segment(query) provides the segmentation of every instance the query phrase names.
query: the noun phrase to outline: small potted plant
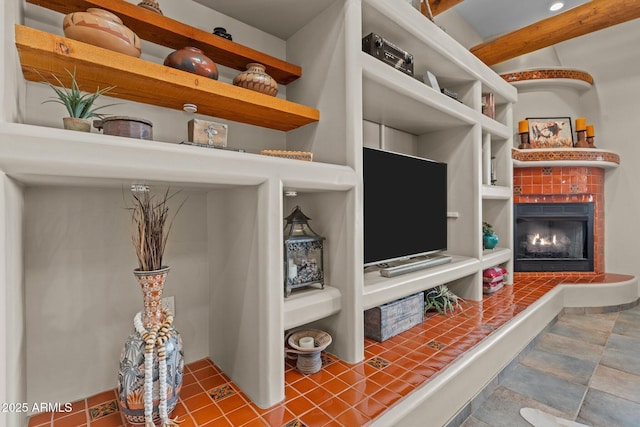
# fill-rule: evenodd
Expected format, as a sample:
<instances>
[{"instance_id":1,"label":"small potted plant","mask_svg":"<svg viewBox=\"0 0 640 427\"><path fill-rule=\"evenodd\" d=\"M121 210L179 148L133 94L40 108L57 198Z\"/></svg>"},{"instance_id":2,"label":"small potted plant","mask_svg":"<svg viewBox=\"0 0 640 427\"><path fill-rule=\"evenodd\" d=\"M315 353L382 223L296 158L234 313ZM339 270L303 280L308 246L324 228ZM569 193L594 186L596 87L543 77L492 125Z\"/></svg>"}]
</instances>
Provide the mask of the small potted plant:
<instances>
[{"instance_id":1,"label":"small potted plant","mask_svg":"<svg viewBox=\"0 0 640 427\"><path fill-rule=\"evenodd\" d=\"M42 102L52 102L59 103L65 106L70 116L63 118L63 124L65 129L89 132L91 125L89 119L93 117L104 118L107 114L98 113L97 110L117 104L112 104L94 107L94 103L100 96L105 94L115 88L115 86L111 86L97 90L95 93L82 93L76 79L76 69L72 72L65 69L71 79L71 89L66 88L59 78L53 75L58 85L55 85L45 80L44 83L53 89L57 96Z\"/></svg>"},{"instance_id":2,"label":"small potted plant","mask_svg":"<svg viewBox=\"0 0 640 427\"><path fill-rule=\"evenodd\" d=\"M452 314L456 309L461 308L460 302L464 302L464 300L455 294L445 285L441 285L425 291L425 297L424 308L425 314L429 311L435 310L440 314L445 315L448 313Z\"/></svg>"},{"instance_id":3,"label":"small potted plant","mask_svg":"<svg viewBox=\"0 0 640 427\"><path fill-rule=\"evenodd\" d=\"M483 249L494 249L499 241L499 237L495 233L491 224L485 221L483 224Z\"/></svg>"}]
</instances>

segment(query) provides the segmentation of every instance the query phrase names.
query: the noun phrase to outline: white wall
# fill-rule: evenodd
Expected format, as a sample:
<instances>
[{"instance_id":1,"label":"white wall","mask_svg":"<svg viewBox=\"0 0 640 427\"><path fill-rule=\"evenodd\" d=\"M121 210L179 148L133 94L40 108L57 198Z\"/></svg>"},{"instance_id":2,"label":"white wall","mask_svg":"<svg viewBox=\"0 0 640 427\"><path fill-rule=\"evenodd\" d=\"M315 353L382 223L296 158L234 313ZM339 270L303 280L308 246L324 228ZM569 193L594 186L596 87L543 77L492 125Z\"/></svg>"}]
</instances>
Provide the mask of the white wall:
<instances>
[{"instance_id":1,"label":"white wall","mask_svg":"<svg viewBox=\"0 0 640 427\"><path fill-rule=\"evenodd\" d=\"M24 87L17 82L21 79L21 74L18 69L4 66L0 68L0 121L19 121L20 117L20 107L23 103L24 99ZM14 47L15 43L13 22L18 22L22 20L23 12L20 2L8 0L4 2L0 7L1 14L0 25L0 58L3 64L11 64L17 61L18 54Z\"/></svg>"},{"instance_id":2,"label":"white wall","mask_svg":"<svg viewBox=\"0 0 640 427\"><path fill-rule=\"evenodd\" d=\"M22 256L22 238L23 224L22 217L23 201L21 188L2 172L0 176L0 223L5 224L0 231L0 403L19 402L26 402L26 378L25 343L24 286ZM18 70L12 67L0 67L0 122L20 120L20 106L24 98L24 89L17 82L20 77ZM17 53L14 47L13 22L21 19L22 13L21 2L5 1L0 6L0 58L3 64L14 64ZM25 425L25 414L15 413L0 413L0 425Z\"/></svg>"},{"instance_id":3,"label":"white wall","mask_svg":"<svg viewBox=\"0 0 640 427\"><path fill-rule=\"evenodd\" d=\"M23 263L22 259L23 247L23 196L21 187L13 180L0 172L0 221L3 225L0 229L0 362L0 402L26 402L26 364L25 323ZM0 425L24 425L25 414L16 411L0 413Z\"/></svg>"}]
</instances>

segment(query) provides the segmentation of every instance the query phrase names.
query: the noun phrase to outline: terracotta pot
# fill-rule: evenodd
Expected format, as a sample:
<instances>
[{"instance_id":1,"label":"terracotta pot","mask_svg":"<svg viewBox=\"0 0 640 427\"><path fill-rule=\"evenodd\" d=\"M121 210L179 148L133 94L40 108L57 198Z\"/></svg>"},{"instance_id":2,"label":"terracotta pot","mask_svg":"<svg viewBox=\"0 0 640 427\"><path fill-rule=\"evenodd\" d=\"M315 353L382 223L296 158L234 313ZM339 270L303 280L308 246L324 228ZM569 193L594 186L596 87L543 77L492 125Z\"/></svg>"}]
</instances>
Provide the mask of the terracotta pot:
<instances>
[{"instance_id":1,"label":"terracotta pot","mask_svg":"<svg viewBox=\"0 0 640 427\"><path fill-rule=\"evenodd\" d=\"M112 116L99 120L93 120L93 126L98 129L102 130L104 135L110 135L128 137L149 140L153 140L152 127L152 122L140 118L125 116Z\"/></svg>"},{"instance_id":2,"label":"terracotta pot","mask_svg":"<svg viewBox=\"0 0 640 427\"><path fill-rule=\"evenodd\" d=\"M71 130L86 132L90 132L91 128L91 122L86 119L77 118L73 117L63 117L63 125L64 129Z\"/></svg>"},{"instance_id":3,"label":"terracotta pot","mask_svg":"<svg viewBox=\"0 0 640 427\"><path fill-rule=\"evenodd\" d=\"M264 65L257 63L249 63L247 66L247 70L237 75L233 80L233 84L237 86L252 90L272 96L276 95L278 91L278 84L272 77L266 74Z\"/></svg>"},{"instance_id":4,"label":"terracotta pot","mask_svg":"<svg viewBox=\"0 0 640 427\"><path fill-rule=\"evenodd\" d=\"M111 12L102 9L94 8L90 8L85 12L75 12L66 15L63 21L63 30L66 37L135 57L139 57L141 53L140 40L135 33L122 24L122 20Z\"/></svg>"},{"instance_id":5,"label":"terracotta pot","mask_svg":"<svg viewBox=\"0 0 640 427\"><path fill-rule=\"evenodd\" d=\"M126 341L121 354L118 378L118 403L126 421L134 425L145 424L144 401L145 357L145 340L135 329ZM152 417L155 424L160 421L159 399L160 393L159 368L159 350L164 352L166 364L166 394L167 414L171 413L177 404L181 390L184 372L184 358L181 338L177 330L171 325L168 329L171 335L160 350L157 346L153 351L152 376L153 380L152 387L153 404ZM144 310L142 316L142 322L147 332L159 327L165 319L161 309L161 299L169 267L160 270L147 272L135 270L134 273L143 293Z\"/></svg>"},{"instance_id":6,"label":"terracotta pot","mask_svg":"<svg viewBox=\"0 0 640 427\"><path fill-rule=\"evenodd\" d=\"M187 46L168 55L164 61L164 65L199 75L217 80L218 78L218 73L216 64L199 49L194 47Z\"/></svg>"}]
</instances>

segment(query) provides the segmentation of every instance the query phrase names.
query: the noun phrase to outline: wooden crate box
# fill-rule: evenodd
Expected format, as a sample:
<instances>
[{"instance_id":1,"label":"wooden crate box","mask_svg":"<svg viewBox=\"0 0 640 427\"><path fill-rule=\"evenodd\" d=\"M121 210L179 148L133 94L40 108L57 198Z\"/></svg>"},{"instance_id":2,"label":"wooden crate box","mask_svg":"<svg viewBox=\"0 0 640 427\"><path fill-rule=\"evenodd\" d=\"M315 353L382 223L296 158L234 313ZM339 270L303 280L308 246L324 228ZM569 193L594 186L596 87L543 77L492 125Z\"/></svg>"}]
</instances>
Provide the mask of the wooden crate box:
<instances>
[{"instance_id":1,"label":"wooden crate box","mask_svg":"<svg viewBox=\"0 0 640 427\"><path fill-rule=\"evenodd\" d=\"M366 337L382 342L424 321L424 293L420 292L365 311L364 316L364 333Z\"/></svg>"}]
</instances>

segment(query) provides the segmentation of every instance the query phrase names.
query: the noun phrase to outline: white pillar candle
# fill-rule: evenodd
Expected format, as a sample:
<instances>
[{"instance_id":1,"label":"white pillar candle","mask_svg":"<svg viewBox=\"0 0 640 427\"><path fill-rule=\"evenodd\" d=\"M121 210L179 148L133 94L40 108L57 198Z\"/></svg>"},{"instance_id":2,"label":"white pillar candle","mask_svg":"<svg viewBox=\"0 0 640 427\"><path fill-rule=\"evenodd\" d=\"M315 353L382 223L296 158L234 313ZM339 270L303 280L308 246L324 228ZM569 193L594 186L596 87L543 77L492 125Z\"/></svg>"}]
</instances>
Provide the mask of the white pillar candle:
<instances>
[{"instance_id":1,"label":"white pillar candle","mask_svg":"<svg viewBox=\"0 0 640 427\"><path fill-rule=\"evenodd\" d=\"M289 260L288 269L288 277L291 278L295 278L297 275L297 265L292 261L294 260Z\"/></svg>"},{"instance_id":2,"label":"white pillar candle","mask_svg":"<svg viewBox=\"0 0 640 427\"><path fill-rule=\"evenodd\" d=\"M301 337L298 344L300 348L313 349L315 346L313 337Z\"/></svg>"}]
</instances>

